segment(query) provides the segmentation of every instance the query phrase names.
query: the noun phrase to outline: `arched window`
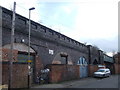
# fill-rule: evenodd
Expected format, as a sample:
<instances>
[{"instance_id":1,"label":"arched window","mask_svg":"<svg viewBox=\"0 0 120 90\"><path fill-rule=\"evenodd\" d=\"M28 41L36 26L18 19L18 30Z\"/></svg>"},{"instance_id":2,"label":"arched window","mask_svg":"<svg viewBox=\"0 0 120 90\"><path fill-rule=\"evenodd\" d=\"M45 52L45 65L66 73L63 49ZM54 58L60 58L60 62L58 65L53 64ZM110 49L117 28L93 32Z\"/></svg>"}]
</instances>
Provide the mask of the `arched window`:
<instances>
[{"instance_id":1,"label":"arched window","mask_svg":"<svg viewBox=\"0 0 120 90\"><path fill-rule=\"evenodd\" d=\"M85 58L84 57L80 57L80 58L77 63L79 65L87 65L87 62Z\"/></svg>"},{"instance_id":2,"label":"arched window","mask_svg":"<svg viewBox=\"0 0 120 90\"><path fill-rule=\"evenodd\" d=\"M95 65L99 64L97 63L99 62L95 59L93 63Z\"/></svg>"}]
</instances>

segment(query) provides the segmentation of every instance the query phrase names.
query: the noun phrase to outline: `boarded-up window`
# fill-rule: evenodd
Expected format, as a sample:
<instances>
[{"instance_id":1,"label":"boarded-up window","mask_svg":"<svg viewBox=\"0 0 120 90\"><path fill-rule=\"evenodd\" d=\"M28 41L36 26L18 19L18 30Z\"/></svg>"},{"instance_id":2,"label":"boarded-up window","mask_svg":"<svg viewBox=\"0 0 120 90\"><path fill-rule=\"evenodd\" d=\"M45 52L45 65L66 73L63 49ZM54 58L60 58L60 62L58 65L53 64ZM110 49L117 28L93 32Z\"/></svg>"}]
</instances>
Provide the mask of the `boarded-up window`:
<instances>
[{"instance_id":1,"label":"boarded-up window","mask_svg":"<svg viewBox=\"0 0 120 90\"><path fill-rule=\"evenodd\" d=\"M27 62L28 60L28 55L26 54L18 54L18 62ZM32 61L34 60L34 56L31 55L30 58L31 62Z\"/></svg>"},{"instance_id":2,"label":"boarded-up window","mask_svg":"<svg viewBox=\"0 0 120 90\"><path fill-rule=\"evenodd\" d=\"M68 64L68 61L67 56L61 56L61 64Z\"/></svg>"}]
</instances>

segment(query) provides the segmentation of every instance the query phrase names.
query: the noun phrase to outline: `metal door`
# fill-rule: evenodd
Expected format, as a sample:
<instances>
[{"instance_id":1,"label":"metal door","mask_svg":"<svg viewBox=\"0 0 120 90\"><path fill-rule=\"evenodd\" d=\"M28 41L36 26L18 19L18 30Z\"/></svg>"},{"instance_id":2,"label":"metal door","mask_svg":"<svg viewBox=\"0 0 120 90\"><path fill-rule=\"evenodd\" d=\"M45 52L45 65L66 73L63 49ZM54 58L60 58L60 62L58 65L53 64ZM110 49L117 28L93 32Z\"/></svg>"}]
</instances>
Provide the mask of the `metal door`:
<instances>
[{"instance_id":1,"label":"metal door","mask_svg":"<svg viewBox=\"0 0 120 90\"><path fill-rule=\"evenodd\" d=\"M88 66L82 65L80 65L80 78L88 77Z\"/></svg>"},{"instance_id":2,"label":"metal door","mask_svg":"<svg viewBox=\"0 0 120 90\"><path fill-rule=\"evenodd\" d=\"M80 60L78 61L78 65L81 65L79 66L80 70L79 68L80 71L80 75L79 73L80 77L81 78L88 77L88 67L86 59L84 57L80 57Z\"/></svg>"}]
</instances>

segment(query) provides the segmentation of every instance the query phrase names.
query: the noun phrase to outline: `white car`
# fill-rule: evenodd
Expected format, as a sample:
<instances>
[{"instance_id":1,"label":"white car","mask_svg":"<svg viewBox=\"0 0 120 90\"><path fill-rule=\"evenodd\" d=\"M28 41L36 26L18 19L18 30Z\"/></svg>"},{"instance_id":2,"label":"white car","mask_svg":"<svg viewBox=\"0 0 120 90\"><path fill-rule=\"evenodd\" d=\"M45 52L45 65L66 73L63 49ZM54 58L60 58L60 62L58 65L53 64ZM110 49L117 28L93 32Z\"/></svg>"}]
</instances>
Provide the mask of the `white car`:
<instances>
[{"instance_id":1,"label":"white car","mask_svg":"<svg viewBox=\"0 0 120 90\"><path fill-rule=\"evenodd\" d=\"M110 76L111 72L110 73L110 69L106 69L108 68L104 69L99 69L95 72L94 73L94 77L106 77Z\"/></svg>"}]
</instances>

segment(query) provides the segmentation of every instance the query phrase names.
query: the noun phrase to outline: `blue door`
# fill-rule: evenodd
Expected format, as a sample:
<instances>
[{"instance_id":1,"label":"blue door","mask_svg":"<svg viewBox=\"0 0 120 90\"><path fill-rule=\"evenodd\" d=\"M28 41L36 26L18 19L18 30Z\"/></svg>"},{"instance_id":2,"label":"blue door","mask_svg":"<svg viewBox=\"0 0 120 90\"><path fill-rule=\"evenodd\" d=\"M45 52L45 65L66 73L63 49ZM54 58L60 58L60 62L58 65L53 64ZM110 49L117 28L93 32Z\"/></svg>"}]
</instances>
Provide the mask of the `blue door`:
<instances>
[{"instance_id":1,"label":"blue door","mask_svg":"<svg viewBox=\"0 0 120 90\"><path fill-rule=\"evenodd\" d=\"M88 67L86 66L81 66L80 64L80 78L88 77Z\"/></svg>"},{"instance_id":2,"label":"blue door","mask_svg":"<svg viewBox=\"0 0 120 90\"><path fill-rule=\"evenodd\" d=\"M78 62L79 67L80 69L79 68L80 72L80 78L83 78L88 77L88 65L86 59L83 57L82 56Z\"/></svg>"}]
</instances>

